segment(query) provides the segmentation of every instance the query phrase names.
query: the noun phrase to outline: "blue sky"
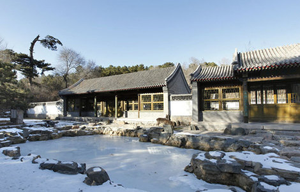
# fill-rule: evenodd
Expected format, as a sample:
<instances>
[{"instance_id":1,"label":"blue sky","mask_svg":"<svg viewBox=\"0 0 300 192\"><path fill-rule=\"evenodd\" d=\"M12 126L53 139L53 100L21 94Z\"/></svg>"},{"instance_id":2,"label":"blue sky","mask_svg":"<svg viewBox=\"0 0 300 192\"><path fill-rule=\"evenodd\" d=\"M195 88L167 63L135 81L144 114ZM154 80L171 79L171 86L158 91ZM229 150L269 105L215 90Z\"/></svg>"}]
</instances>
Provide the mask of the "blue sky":
<instances>
[{"instance_id":1,"label":"blue sky","mask_svg":"<svg viewBox=\"0 0 300 192\"><path fill-rule=\"evenodd\" d=\"M291 44L300 43L300 26L299 22L300 14L300 1L282 0L256 0L142 0L53 0L49 1L39 0L0 0L0 36L15 52L29 53L30 43L38 34L42 37L51 35L61 40L65 47L71 48L80 53L88 60L93 60L98 65L106 66L111 65L125 65L129 66L138 64L153 65L158 65L168 62L185 64L189 63L191 57L220 64L223 60L231 61L235 48L240 52ZM58 52L48 50L37 44L35 48L35 59L44 59L55 66L59 64L57 58Z\"/></svg>"}]
</instances>

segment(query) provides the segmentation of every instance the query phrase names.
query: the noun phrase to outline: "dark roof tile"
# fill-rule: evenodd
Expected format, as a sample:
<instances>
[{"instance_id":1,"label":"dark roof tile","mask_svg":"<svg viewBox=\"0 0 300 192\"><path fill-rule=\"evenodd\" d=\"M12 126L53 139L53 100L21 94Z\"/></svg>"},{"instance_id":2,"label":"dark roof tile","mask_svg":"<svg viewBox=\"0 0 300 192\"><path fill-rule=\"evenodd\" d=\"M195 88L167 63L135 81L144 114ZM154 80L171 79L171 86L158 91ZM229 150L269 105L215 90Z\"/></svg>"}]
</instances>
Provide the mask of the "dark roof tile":
<instances>
[{"instance_id":1,"label":"dark roof tile","mask_svg":"<svg viewBox=\"0 0 300 192\"><path fill-rule=\"evenodd\" d=\"M213 81L226 80L235 79L232 65L223 65L225 66L208 67L204 67L204 68L200 66L197 68L193 74L191 74L191 81Z\"/></svg>"},{"instance_id":2,"label":"dark roof tile","mask_svg":"<svg viewBox=\"0 0 300 192\"><path fill-rule=\"evenodd\" d=\"M299 43L297 44L284 46L253 51L238 53L239 54L239 60L237 61L239 64L237 68L237 72L246 71L261 70L270 68L281 67L286 67L295 66L300 64L300 45Z\"/></svg>"},{"instance_id":3,"label":"dark roof tile","mask_svg":"<svg viewBox=\"0 0 300 192\"><path fill-rule=\"evenodd\" d=\"M124 90L141 89L146 88L161 87L166 86L166 81L172 74L176 67L169 67L167 68L162 68L150 70L131 73L111 76L82 80L79 81L73 85L68 88L64 89L59 92L59 95L82 94L96 92L100 92L119 91Z\"/></svg>"}]
</instances>

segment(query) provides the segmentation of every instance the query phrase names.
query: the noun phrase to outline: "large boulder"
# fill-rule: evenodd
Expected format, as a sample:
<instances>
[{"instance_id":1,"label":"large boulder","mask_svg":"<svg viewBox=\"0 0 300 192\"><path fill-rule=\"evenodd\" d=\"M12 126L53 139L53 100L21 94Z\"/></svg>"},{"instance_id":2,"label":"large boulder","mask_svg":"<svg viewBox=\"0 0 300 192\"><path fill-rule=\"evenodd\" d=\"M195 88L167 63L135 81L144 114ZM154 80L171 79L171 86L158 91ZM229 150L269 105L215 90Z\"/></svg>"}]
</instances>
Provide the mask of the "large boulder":
<instances>
[{"instance_id":1,"label":"large boulder","mask_svg":"<svg viewBox=\"0 0 300 192\"><path fill-rule=\"evenodd\" d=\"M142 142L149 142L149 138L147 134L144 134L139 136L139 141Z\"/></svg>"},{"instance_id":2,"label":"large boulder","mask_svg":"<svg viewBox=\"0 0 300 192\"><path fill-rule=\"evenodd\" d=\"M202 152L197 154L194 154L189 165L185 167L185 171L190 172L195 174L198 179L201 179L210 183L216 183L221 184L238 186L247 191L251 191L255 181L248 176L242 171L242 167L237 161L233 160L228 161L225 157L224 159L225 153L221 152L208 152L204 153Z\"/></svg>"},{"instance_id":3,"label":"large boulder","mask_svg":"<svg viewBox=\"0 0 300 192\"><path fill-rule=\"evenodd\" d=\"M75 174L79 173L84 174L86 167L86 165L84 164L79 164L75 162L64 162L56 160L48 160L46 161L41 163L40 165L40 169L44 169L53 170L54 172L58 172L64 174Z\"/></svg>"},{"instance_id":4,"label":"large boulder","mask_svg":"<svg viewBox=\"0 0 300 192\"><path fill-rule=\"evenodd\" d=\"M15 158L19 158L21 156L20 151L20 147L3 147L5 148L1 148L3 154L7 156Z\"/></svg>"},{"instance_id":5,"label":"large boulder","mask_svg":"<svg viewBox=\"0 0 300 192\"><path fill-rule=\"evenodd\" d=\"M107 181L111 180L110 179L106 171L102 168L98 166L94 166L96 167L92 167L86 170L86 174L87 176L84 181L87 185L101 185Z\"/></svg>"}]
</instances>

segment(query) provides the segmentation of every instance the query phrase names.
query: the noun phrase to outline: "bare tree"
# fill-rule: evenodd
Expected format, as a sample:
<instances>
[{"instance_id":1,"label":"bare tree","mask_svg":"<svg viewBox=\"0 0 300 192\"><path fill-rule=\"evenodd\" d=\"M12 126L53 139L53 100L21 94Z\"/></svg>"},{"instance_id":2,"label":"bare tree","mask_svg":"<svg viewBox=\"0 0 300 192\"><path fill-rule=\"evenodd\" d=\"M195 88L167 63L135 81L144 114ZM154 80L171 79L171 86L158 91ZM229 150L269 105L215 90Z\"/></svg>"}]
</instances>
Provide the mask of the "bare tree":
<instances>
[{"instance_id":1,"label":"bare tree","mask_svg":"<svg viewBox=\"0 0 300 192\"><path fill-rule=\"evenodd\" d=\"M223 57L219 62L220 65L227 65L231 64L231 63L230 59L229 59L225 57Z\"/></svg>"},{"instance_id":2,"label":"bare tree","mask_svg":"<svg viewBox=\"0 0 300 192\"><path fill-rule=\"evenodd\" d=\"M7 49L7 45L4 40L4 39L0 37L0 51L3 51L1 50Z\"/></svg>"},{"instance_id":3,"label":"bare tree","mask_svg":"<svg viewBox=\"0 0 300 192\"><path fill-rule=\"evenodd\" d=\"M61 76L62 74L65 84L66 89L68 86L69 77L70 73L75 72L78 67L83 65L85 64L85 60L80 54L73 50L74 49L64 47L59 53L58 59L60 64L60 67L57 68L57 71Z\"/></svg>"}]
</instances>

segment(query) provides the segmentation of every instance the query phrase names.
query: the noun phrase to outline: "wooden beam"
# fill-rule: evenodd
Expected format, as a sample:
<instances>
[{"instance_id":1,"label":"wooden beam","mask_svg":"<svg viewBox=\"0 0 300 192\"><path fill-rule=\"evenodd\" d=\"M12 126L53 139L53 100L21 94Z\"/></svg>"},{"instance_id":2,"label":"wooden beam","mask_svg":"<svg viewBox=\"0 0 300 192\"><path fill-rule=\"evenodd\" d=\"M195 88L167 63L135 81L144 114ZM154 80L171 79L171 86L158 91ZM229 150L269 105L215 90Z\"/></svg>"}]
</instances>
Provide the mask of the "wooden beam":
<instances>
[{"instance_id":1,"label":"wooden beam","mask_svg":"<svg viewBox=\"0 0 300 192\"><path fill-rule=\"evenodd\" d=\"M115 95L115 117L117 120L118 110L118 97L119 96Z\"/></svg>"},{"instance_id":2,"label":"wooden beam","mask_svg":"<svg viewBox=\"0 0 300 192\"><path fill-rule=\"evenodd\" d=\"M243 109L244 123L248 123L249 116L248 113L248 91L247 80L245 77L243 80Z\"/></svg>"},{"instance_id":3,"label":"wooden beam","mask_svg":"<svg viewBox=\"0 0 300 192\"><path fill-rule=\"evenodd\" d=\"M300 75L282 75L284 76L272 77L261 77L253 78L253 79L251 78L246 81L248 82L254 82L265 81L280 80L292 79L296 78L300 78Z\"/></svg>"},{"instance_id":4,"label":"wooden beam","mask_svg":"<svg viewBox=\"0 0 300 192\"><path fill-rule=\"evenodd\" d=\"M94 116L97 117L97 98L98 97L94 96Z\"/></svg>"}]
</instances>

